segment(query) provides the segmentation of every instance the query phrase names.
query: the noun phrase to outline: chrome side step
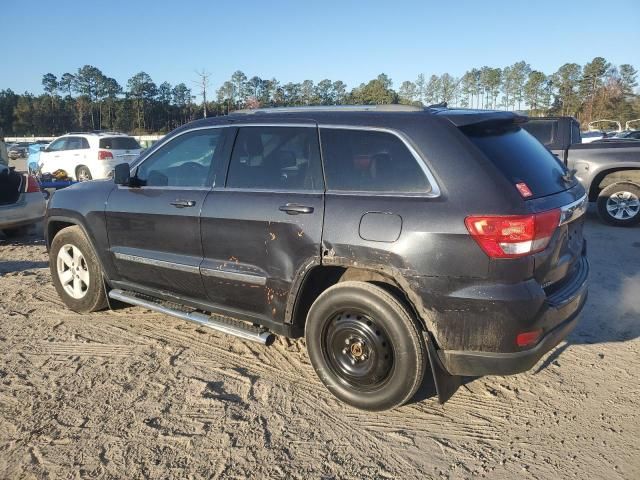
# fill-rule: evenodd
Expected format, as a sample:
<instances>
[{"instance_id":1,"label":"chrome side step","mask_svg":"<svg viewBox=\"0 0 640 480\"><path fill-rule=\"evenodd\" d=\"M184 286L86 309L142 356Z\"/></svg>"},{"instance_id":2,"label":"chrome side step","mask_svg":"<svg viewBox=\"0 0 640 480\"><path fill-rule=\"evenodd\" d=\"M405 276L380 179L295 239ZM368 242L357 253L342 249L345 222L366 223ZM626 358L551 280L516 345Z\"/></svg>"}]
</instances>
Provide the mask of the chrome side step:
<instances>
[{"instance_id":1,"label":"chrome side step","mask_svg":"<svg viewBox=\"0 0 640 480\"><path fill-rule=\"evenodd\" d=\"M234 320L221 317L210 316L196 311L189 312L176 309L163 305L161 300L155 301L152 298L118 289L109 291L109 297L116 300L129 304L143 307L188 321L228 334L236 336L243 339L260 343L264 345L269 345L273 342L274 336L271 332Z\"/></svg>"}]
</instances>

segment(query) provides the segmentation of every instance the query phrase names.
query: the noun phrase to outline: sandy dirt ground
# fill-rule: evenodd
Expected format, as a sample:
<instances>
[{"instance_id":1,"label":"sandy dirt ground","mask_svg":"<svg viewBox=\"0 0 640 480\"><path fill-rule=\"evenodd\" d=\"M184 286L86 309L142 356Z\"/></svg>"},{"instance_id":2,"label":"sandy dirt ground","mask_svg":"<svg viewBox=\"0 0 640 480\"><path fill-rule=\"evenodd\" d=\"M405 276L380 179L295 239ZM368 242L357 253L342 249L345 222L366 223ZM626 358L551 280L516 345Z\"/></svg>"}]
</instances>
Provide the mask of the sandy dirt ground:
<instances>
[{"instance_id":1,"label":"sandy dirt ground","mask_svg":"<svg viewBox=\"0 0 640 480\"><path fill-rule=\"evenodd\" d=\"M52 287L44 245L37 235L9 241L0 239L0 479L38 478L354 478L575 478L640 479L640 228L622 229L604 226L590 213L587 228L592 273L589 302L575 332L531 371L517 376L470 379L446 405L438 405L429 379L410 404L388 413L365 413L337 402L316 378L308 360L303 340L278 339L272 347L264 347L202 329L176 319L135 307L80 316L64 308Z\"/></svg>"}]
</instances>

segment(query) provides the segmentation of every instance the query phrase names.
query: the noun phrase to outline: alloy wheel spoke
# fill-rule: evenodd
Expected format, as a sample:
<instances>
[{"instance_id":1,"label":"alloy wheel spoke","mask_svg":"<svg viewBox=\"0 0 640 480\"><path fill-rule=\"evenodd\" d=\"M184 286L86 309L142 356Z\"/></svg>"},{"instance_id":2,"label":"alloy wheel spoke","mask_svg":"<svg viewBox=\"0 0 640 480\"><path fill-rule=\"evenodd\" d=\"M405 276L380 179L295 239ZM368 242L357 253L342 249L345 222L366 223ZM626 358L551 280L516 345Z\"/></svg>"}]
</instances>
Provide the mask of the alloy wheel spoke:
<instances>
[{"instance_id":1,"label":"alloy wheel spoke","mask_svg":"<svg viewBox=\"0 0 640 480\"><path fill-rule=\"evenodd\" d=\"M68 269L70 270L66 270L60 274L60 280L63 286L67 285L73 281L74 277L72 270Z\"/></svg>"},{"instance_id":2,"label":"alloy wheel spoke","mask_svg":"<svg viewBox=\"0 0 640 480\"><path fill-rule=\"evenodd\" d=\"M66 267L71 268L74 262L73 258L65 249L61 249L59 253L59 257L61 258L63 262ZM73 253L73 248L72 251Z\"/></svg>"},{"instance_id":3,"label":"alloy wheel spoke","mask_svg":"<svg viewBox=\"0 0 640 480\"><path fill-rule=\"evenodd\" d=\"M78 271L77 273L79 277L79 281L80 279L88 288L89 284L89 279L90 279L88 270L86 270L81 267Z\"/></svg>"}]
</instances>

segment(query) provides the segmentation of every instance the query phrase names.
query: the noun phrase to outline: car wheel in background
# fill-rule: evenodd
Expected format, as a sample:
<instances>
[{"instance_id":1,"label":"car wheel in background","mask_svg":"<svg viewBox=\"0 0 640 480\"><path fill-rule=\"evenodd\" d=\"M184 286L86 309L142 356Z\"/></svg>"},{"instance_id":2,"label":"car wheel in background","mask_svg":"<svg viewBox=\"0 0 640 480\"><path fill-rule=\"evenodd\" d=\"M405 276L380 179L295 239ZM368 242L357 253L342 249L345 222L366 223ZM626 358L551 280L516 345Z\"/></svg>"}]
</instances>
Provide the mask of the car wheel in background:
<instances>
[{"instance_id":1,"label":"car wheel in background","mask_svg":"<svg viewBox=\"0 0 640 480\"><path fill-rule=\"evenodd\" d=\"M87 313L103 309L107 306L107 301L103 281L102 269L92 247L80 227L72 226L63 229L57 233L52 242L49 254L50 260L50 268L53 282L58 294L68 308L79 313Z\"/></svg>"},{"instance_id":2,"label":"car wheel in background","mask_svg":"<svg viewBox=\"0 0 640 480\"><path fill-rule=\"evenodd\" d=\"M426 348L418 325L411 315L397 299L380 287L365 282L345 281L330 287L315 300L309 312L305 329L306 344L311 362L320 379L331 392L342 401L360 409L375 411L390 409L402 405L413 396L421 384L426 367Z\"/></svg>"},{"instance_id":3,"label":"car wheel in background","mask_svg":"<svg viewBox=\"0 0 640 480\"><path fill-rule=\"evenodd\" d=\"M92 176L90 171L88 167L84 166L80 166L76 168L76 179L80 182L82 182L92 180Z\"/></svg>"},{"instance_id":4,"label":"car wheel in background","mask_svg":"<svg viewBox=\"0 0 640 480\"><path fill-rule=\"evenodd\" d=\"M640 186L629 182L620 182L609 186L602 190L597 200L597 206L600 217L606 222L612 225L619 226L632 226L640 223Z\"/></svg>"}]
</instances>

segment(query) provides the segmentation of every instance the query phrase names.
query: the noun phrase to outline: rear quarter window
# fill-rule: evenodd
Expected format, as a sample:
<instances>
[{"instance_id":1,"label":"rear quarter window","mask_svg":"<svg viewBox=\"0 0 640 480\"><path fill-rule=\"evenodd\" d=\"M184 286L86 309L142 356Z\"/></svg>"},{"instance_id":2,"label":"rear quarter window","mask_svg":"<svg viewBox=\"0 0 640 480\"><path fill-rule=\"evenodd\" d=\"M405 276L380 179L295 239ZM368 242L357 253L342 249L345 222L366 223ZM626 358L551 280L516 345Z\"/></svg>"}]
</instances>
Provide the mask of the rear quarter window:
<instances>
[{"instance_id":1,"label":"rear quarter window","mask_svg":"<svg viewBox=\"0 0 640 480\"><path fill-rule=\"evenodd\" d=\"M500 127L480 126L472 126L460 128L473 143L507 178L513 184L524 182L533 193L533 198L542 197L563 191L575 185L575 179L567 181L562 177L568 172L560 161L535 138L525 130L517 126Z\"/></svg>"},{"instance_id":2,"label":"rear quarter window","mask_svg":"<svg viewBox=\"0 0 640 480\"><path fill-rule=\"evenodd\" d=\"M99 142L99 148L107 149L112 150L135 150L141 148L139 144L135 138L129 137L108 137L106 138L101 138Z\"/></svg>"},{"instance_id":3,"label":"rear quarter window","mask_svg":"<svg viewBox=\"0 0 640 480\"><path fill-rule=\"evenodd\" d=\"M390 192L426 193L432 190L423 170L418 163L418 159L412 154L402 140L392 133L380 131L330 128L321 128L321 140L327 189L337 191Z\"/></svg>"}]
</instances>

